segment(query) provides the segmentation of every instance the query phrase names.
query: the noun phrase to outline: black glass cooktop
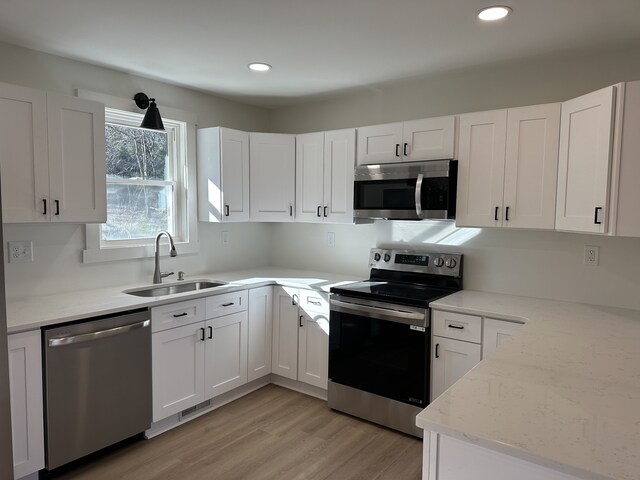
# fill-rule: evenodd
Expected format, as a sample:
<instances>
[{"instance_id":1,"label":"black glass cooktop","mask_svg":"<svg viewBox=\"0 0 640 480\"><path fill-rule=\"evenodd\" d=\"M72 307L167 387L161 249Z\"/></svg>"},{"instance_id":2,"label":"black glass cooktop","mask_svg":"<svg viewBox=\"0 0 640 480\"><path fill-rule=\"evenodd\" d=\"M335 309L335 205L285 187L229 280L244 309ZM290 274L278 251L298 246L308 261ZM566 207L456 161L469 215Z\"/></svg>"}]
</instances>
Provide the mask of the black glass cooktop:
<instances>
[{"instance_id":1,"label":"black glass cooktop","mask_svg":"<svg viewBox=\"0 0 640 480\"><path fill-rule=\"evenodd\" d=\"M419 284L400 282L379 280L369 280L360 282L353 283L331 288L331 293L347 295L352 297L391 302L422 307L427 307L430 302L437 299L455 292L455 289L443 288Z\"/></svg>"}]
</instances>

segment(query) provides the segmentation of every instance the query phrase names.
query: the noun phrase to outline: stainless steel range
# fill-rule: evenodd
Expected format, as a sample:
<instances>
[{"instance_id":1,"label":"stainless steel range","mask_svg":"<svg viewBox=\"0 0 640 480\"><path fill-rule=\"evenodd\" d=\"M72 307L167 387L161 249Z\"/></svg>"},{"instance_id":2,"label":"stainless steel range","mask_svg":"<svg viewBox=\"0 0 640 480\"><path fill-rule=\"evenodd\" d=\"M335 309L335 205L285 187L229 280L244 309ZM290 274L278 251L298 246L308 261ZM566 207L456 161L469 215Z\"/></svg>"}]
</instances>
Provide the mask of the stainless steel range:
<instances>
[{"instance_id":1,"label":"stainless steel range","mask_svg":"<svg viewBox=\"0 0 640 480\"><path fill-rule=\"evenodd\" d=\"M330 306L328 407L420 437L423 431L415 426L415 416L429 403L430 369L430 311L428 305L432 301L462 289L462 268L463 258L461 254L445 254L411 250L371 249L369 265L371 269L369 280L331 288Z\"/></svg>"}]
</instances>

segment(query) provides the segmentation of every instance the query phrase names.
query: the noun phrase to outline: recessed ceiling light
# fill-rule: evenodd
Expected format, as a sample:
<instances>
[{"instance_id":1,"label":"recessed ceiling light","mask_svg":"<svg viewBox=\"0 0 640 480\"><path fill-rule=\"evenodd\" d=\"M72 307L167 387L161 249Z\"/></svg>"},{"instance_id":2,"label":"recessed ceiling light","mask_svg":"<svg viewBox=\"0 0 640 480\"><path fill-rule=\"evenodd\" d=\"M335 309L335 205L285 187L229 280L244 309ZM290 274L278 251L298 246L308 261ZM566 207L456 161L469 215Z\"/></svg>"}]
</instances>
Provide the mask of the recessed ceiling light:
<instances>
[{"instance_id":1,"label":"recessed ceiling light","mask_svg":"<svg viewBox=\"0 0 640 480\"><path fill-rule=\"evenodd\" d=\"M257 63L250 63L248 66L249 69L255 71L260 72L264 72L268 71L273 67L270 65L265 63L261 63L255 62Z\"/></svg>"},{"instance_id":2,"label":"recessed ceiling light","mask_svg":"<svg viewBox=\"0 0 640 480\"><path fill-rule=\"evenodd\" d=\"M486 21L492 21L499 20L505 17L511 13L512 9L506 6L492 6L483 9L479 11L477 15L479 19Z\"/></svg>"}]
</instances>

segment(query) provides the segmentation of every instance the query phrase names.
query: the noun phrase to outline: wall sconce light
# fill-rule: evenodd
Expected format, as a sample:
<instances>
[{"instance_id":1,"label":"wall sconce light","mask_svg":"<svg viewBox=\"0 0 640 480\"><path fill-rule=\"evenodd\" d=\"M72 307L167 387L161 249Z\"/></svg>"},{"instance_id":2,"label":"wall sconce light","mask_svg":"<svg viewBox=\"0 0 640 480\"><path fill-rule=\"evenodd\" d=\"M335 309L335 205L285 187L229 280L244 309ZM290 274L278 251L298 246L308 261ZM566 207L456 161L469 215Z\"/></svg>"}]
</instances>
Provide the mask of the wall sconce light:
<instances>
[{"instance_id":1,"label":"wall sconce light","mask_svg":"<svg viewBox=\"0 0 640 480\"><path fill-rule=\"evenodd\" d=\"M139 92L133 98L138 108L147 110L140 127L143 128L158 130L165 130L161 117L154 98L149 98L146 94Z\"/></svg>"}]
</instances>

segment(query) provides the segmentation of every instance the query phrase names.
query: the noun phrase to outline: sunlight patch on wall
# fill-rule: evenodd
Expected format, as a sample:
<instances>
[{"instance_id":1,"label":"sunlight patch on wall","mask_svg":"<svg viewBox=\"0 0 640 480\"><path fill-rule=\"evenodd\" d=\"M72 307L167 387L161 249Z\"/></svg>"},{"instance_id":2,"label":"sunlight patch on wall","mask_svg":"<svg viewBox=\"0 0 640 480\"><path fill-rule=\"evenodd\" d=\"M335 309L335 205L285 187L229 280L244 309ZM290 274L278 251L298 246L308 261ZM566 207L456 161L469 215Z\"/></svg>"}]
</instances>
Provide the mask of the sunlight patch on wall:
<instances>
[{"instance_id":1,"label":"sunlight patch on wall","mask_svg":"<svg viewBox=\"0 0 640 480\"><path fill-rule=\"evenodd\" d=\"M453 222L439 222L435 221L427 222L413 222L393 221L391 227L391 242L404 242L412 244L416 244L420 243L427 244L450 245L459 246L463 245L478 235L483 231L479 228L457 228Z\"/></svg>"}]
</instances>

